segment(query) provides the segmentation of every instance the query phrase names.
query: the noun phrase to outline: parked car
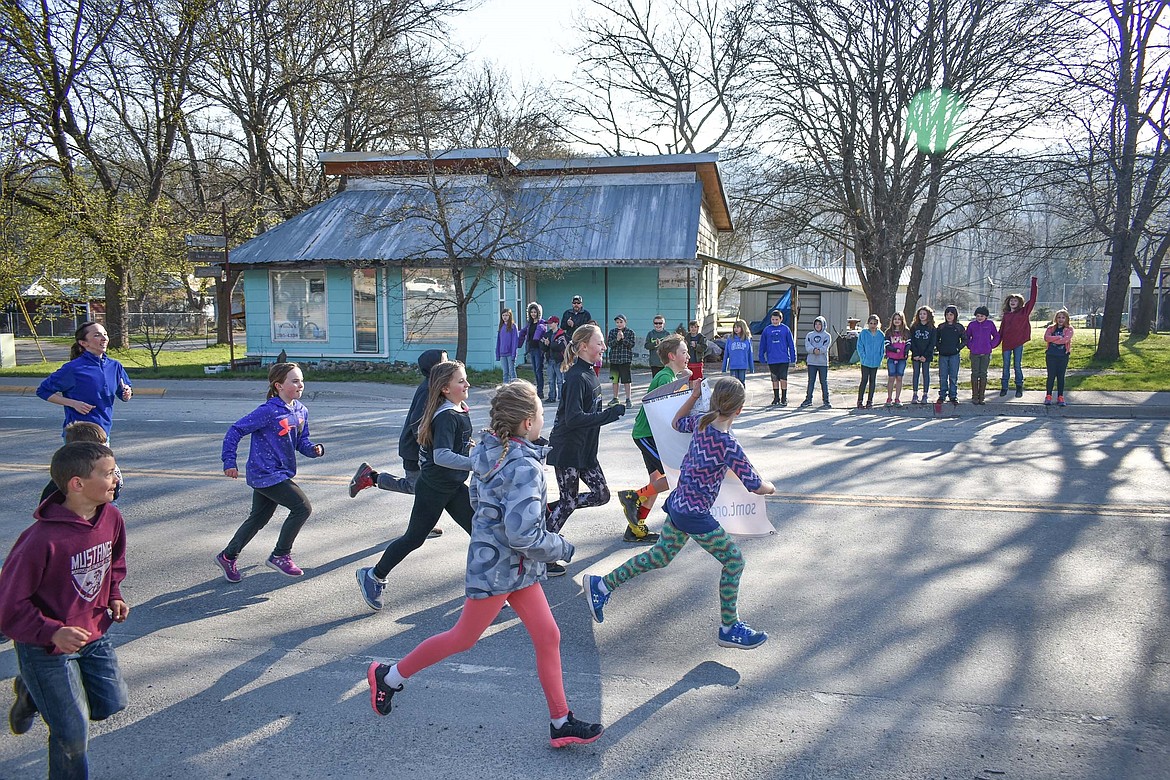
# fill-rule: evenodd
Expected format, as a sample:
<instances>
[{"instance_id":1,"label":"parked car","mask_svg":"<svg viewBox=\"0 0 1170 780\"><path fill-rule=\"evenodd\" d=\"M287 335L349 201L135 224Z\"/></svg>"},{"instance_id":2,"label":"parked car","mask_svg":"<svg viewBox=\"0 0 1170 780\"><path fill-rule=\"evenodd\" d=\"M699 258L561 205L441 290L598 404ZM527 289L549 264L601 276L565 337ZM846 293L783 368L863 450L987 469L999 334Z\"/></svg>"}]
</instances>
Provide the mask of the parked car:
<instances>
[{"instance_id":1,"label":"parked car","mask_svg":"<svg viewBox=\"0 0 1170 780\"><path fill-rule=\"evenodd\" d=\"M444 286L434 278L419 276L409 280L405 283L405 288L408 292L419 293L429 296L441 294L445 292Z\"/></svg>"}]
</instances>

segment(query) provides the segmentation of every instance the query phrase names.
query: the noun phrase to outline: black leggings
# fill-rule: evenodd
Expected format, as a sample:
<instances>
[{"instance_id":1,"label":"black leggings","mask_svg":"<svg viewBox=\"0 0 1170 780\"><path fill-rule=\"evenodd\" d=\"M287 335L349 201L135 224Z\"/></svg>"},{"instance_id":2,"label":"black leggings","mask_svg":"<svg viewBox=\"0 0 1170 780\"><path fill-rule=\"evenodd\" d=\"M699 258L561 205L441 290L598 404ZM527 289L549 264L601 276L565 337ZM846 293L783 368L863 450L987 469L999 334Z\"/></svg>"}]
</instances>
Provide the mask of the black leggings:
<instances>
[{"instance_id":1,"label":"black leggings","mask_svg":"<svg viewBox=\"0 0 1170 780\"><path fill-rule=\"evenodd\" d=\"M1051 396L1055 382L1057 394L1061 396L1064 394L1065 376L1069 360L1069 353L1059 354L1046 353L1045 358L1047 371L1046 392Z\"/></svg>"},{"instance_id":2,"label":"black leggings","mask_svg":"<svg viewBox=\"0 0 1170 780\"><path fill-rule=\"evenodd\" d=\"M470 535L473 510L470 502L468 486L464 483L452 484L445 481L431 481L424 470L416 482L414 506L405 533L390 543L374 568L374 574L379 579L385 579L391 570L412 552L422 546L429 532L435 527L444 509L454 521Z\"/></svg>"},{"instance_id":3,"label":"black leggings","mask_svg":"<svg viewBox=\"0 0 1170 780\"><path fill-rule=\"evenodd\" d=\"M599 506L606 504L610 500L611 494L599 464L584 470L573 467L554 467L560 499L547 505L546 527L550 532L559 533L568 518L576 508ZM589 493L579 494L579 485L582 480L590 489Z\"/></svg>"},{"instance_id":4,"label":"black leggings","mask_svg":"<svg viewBox=\"0 0 1170 780\"><path fill-rule=\"evenodd\" d=\"M312 508L307 496L292 479L267 487L254 489L251 510L249 515L223 551L226 558L235 559L242 550L269 521L279 505L291 510L282 527L272 555L280 557L290 554L297 535L311 513Z\"/></svg>"},{"instance_id":5,"label":"black leggings","mask_svg":"<svg viewBox=\"0 0 1170 780\"><path fill-rule=\"evenodd\" d=\"M862 403L863 397L868 385L868 398L867 403L872 404L873 397L876 387L876 382L878 367L872 367L861 365L861 381L859 386L857 399L859 404Z\"/></svg>"}]
</instances>

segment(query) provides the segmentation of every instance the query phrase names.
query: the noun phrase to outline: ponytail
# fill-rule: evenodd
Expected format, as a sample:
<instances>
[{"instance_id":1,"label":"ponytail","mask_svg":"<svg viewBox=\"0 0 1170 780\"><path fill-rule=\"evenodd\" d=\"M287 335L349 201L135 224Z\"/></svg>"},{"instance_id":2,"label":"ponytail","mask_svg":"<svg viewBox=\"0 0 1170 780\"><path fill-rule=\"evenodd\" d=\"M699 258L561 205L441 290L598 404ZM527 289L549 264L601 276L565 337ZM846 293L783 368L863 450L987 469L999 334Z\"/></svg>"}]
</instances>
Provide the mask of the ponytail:
<instances>
[{"instance_id":1,"label":"ponytail","mask_svg":"<svg viewBox=\"0 0 1170 780\"><path fill-rule=\"evenodd\" d=\"M76 329L74 341L70 347L70 360L80 357L86 350L79 342L87 338L87 329L98 324L94 321L85 321Z\"/></svg>"},{"instance_id":2,"label":"ponytail","mask_svg":"<svg viewBox=\"0 0 1170 780\"><path fill-rule=\"evenodd\" d=\"M445 399L442 391L454 381L458 371L464 370L464 364L459 361L443 361L432 367L428 375L429 386L427 400L416 434L416 438L419 444L424 447L428 447L432 444L431 427L432 419Z\"/></svg>"},{"instance_id":3,"label":"ponytail","mask_svg":"<svg viewBox=\"0 0 1170 780\"><path fill-rule=\"evenodd\" d=\"M280 394L276 388L276 384L283 383L290 372L295 369L299 368L298 364L294 362L280 362L272 365L269 370L268 375L268 382L269 384L266 399L270 399Z\"/></svg>"},{"instance_id":4,"label":"ponytail","mask_svg":"<svg viewBox=\"0 0 1170 780\"><path fill-rule=\"evenodd\" d=\"M562 371L567 371L575 362L577 358L577 354L582 344L586 343L596 334L601 332L599 326L592 324L588 324L575 327L570 343L566 346L565 355L562 362Z\"/></svg>"}]
</instances>

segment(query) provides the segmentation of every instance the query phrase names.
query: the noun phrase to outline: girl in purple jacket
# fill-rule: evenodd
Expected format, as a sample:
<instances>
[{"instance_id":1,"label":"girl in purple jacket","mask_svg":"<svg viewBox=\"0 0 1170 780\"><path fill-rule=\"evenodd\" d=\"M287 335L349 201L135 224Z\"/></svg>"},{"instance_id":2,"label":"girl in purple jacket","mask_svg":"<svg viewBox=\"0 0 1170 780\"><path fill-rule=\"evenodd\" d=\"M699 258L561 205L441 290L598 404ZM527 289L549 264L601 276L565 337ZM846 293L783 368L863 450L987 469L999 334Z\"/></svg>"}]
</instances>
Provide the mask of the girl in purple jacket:
<instances>
[{"instance_id":1,"label":"girl in purple jacket","mask_svg":"<svg viewBox=\"0 0 1170 780\"><path fill-rule=\"evenodd\" d=\"M519 344L519 333L518 328L513 318L513 313L510 308L506 308L502 311L498 329L496 349L496 359L500 361L502 368L502 382L506 383L517 378L515 363Z\"/></svg>"},{"instance_id":2,"label":"girl in purple jacket","mask_svg":"<svg viewBox=\"0 0 1170 780\"><path fill-rule=\"evenodd\" d=\"M251 434L251 441L246 470L246 482L253 490L251 512L226 547L215 558L227 581L235 583L242 578L236 562L239 553L270 520L279 504L291 511L283 525L273 552L265 564L289 577L302 577L303 571L291 559L292 546L299 531L311 513L311 503L293 479L296 473L296 452L315 459L324 455L324 446L310 441L307 408L298 400L304 392L303 374L295 362L273 364L268 373L269 388L266 402L231 426L224 438L221 456L225 475L233 479L238 478L237 447L243 436Z\"/></svg>"}]
</instances>

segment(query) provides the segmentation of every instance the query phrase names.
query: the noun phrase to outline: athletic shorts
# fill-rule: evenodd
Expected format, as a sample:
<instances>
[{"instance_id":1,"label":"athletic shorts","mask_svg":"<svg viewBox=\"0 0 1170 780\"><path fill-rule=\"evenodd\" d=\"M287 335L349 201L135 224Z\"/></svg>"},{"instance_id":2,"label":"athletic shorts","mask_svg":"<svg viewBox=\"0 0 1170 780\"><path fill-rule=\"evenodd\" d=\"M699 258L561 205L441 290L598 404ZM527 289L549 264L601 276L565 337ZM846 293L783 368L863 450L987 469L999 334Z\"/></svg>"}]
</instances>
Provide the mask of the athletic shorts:
<instances>
[{"instance_id":1,"label":"athletic shorts","mask_svg":"<svg viewBox=\"0 0 1170 780\"><path fill-rule=\"evenodd\" d=\"M611 382L616 383L627 384L631 384L631 364L625 363L615 363L610 365Z\"/></svg>"},{"instance_id":2,"label":"athletic shorts","mask_svg":"<svg viewBox=\"0 0 1170 780\"><path fill-rule=\"evenodd\" d=\"M690 372L690 379L691 381L703 379L704 376L703 371L703 362L692 362L687 364Z\"/></svg>"},{"instance_id":3,"label":"athletic shorts","mask_svg":"<svg viewBox=\"0 0 1170 780\"><path fill-rule=\"evenodd\" d=\"M768 363L772 379L782 381L787 381L789 365L788 363Z\"/></svg>"},{"instance_id":4,"label":"athletic shorts","mask_svg":"<svg viewBox=\"0 0 1170 780\"><path fill-rule=\"evenodd\" d=\"M661 474L665 473L657 452L657 446L653 437L638 438L634 440L638 448L642 455L648 474L651 475L656 471Z\"/></svg>"}]
</instances>

